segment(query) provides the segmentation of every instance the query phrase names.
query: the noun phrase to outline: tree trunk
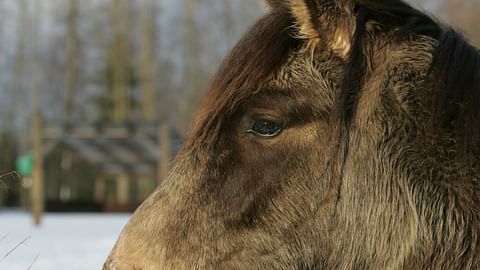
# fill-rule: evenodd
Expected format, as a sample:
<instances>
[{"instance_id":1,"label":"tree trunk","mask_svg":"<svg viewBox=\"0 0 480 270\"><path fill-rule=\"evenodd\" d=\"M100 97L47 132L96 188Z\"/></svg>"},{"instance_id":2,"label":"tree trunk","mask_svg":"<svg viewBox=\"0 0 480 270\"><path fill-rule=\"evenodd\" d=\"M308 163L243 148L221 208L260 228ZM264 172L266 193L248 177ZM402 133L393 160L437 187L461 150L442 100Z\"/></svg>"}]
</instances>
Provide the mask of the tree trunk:
<instances>
[{"instance_id":1,"label":"tree trunk","mask_svg":"<svg viewBox=\"0 0 480 270\"><path fill-rule=\"evenodd\" d=\"M139 68L143 93L143 119L147 122L153 122L156 117L156 102L157 98L156 94L155 79L156 68L155 59L155 48L156 44L155 40L156 36L155 15L155 6L152 1L149 1L143 5L142 18L142 41L140 55L140 68Z\"/></svg>"},{"instance_id":2,"label":"tree trunk","mask_svg":"<svg viewBox=\"0 0 480 270\"><path fill-rule=\"evenodd\" d=\"M67 23L68 27L67 42L67 60L65 76L65 83L64 106L64 123L71 123L74 110L74 99L77 86L78 76L78 63L79 39L77 30L78 12L78 0L69 0L69 9Z\"/></svg>"},{"instance_id":3,"label":"tree trunk","mask_svg":"<svg viewBox=\"0 0 480 270\"><path fill-rule=\"evenodd\" d=\"M112 118L114 122L125 122L130 113L129 111L130 107L129 92L129 86L130 76L129 72L130 66L130 52L131 46L129 38L130 15L130 4L128 0L112 0L113 9L112 20L114 35L110 60L111 61L112 75L112 89L113 107Z\"/></svg>"},{"instance_id":4,"label":"tree trunk","mask_svg":"<svg viewBox=\"0 0 480 270\"><path fill-rule=\"evenodd\" d=\"M182 132L185 133L188 127L191 117L193 113L194 105L199 98L201 90L199 87L199 75L198 68L199 70L198 42L196 35L195 13L198 5L197 0L186 0L185 5L185 19L184 26L185 28L183 40L184 56L183 60L185 89L181 98L180 104L179 121L179 127Z\"/></svg>"}]
</instances>

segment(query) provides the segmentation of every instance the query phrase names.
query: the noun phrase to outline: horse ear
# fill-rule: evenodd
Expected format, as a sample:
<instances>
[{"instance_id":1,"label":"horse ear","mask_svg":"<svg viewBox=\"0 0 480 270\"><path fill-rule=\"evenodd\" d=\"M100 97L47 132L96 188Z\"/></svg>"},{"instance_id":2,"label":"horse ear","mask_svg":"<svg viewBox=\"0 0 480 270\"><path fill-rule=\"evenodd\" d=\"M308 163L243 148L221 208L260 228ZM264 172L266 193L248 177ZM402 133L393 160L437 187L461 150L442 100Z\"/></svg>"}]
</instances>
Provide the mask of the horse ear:
<instances>
[{"instance_id":1,"label":"horse ear","mask_svg":"<svg viewBox=\"0 0 480 270\"><path fill-rule=\"evenodd\" d=\"M332 51L332 52L341 57L344 58L349 54L355 29L355 19L353 13L354 5L352 0L288 0L290 9L296 21L299 37L304 39L308 39L311 44L315 45L321 42L325 42Z\"/></svg>"},{"instance_id":2,"label":"horse ear","mask_svg":"<svg viewBox=\"0 0 480 270\"><path fill-rule=\"evenodd\" d=\"M280 6L286 2L285 0L264 0L264 1L266 4L270 9L274 9Z\"/></svg>"}]
</instances>

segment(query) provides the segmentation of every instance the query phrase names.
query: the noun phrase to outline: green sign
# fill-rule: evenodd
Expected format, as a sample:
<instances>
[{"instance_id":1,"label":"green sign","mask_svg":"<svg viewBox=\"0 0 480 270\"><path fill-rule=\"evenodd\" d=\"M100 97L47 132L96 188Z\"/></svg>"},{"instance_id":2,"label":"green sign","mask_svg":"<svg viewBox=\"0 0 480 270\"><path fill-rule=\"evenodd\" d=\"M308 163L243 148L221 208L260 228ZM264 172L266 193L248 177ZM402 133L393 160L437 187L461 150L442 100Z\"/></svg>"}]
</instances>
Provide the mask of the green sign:
<instances>
[{"instance_id":1,"label":"green sign","mask_svg":"<svg viewBox=\"0 0 480 270\"><path fill-rule=\"evenodd\" d=\"M28 153L23 155L18 158L16 162L16 170L23 176L29 176L32 174L33 166L33 153L31 152Z\"/></svg>"}]
</instances>

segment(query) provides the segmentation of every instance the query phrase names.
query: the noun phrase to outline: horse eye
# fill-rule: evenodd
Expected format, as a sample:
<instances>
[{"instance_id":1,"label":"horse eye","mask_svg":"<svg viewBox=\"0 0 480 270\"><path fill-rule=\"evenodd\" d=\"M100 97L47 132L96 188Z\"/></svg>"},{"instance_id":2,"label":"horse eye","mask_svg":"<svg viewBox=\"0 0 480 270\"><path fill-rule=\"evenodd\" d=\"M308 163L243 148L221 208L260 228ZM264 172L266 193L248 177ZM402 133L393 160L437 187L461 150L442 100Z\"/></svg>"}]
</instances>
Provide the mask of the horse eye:
<instances>
[{"instance_id":1,"label":"horse eye","mask_svg":"<svg viewBox=\"0 0 480 270\"><path fill-rule=\"evenodd\" d=\"M263 137L267 137L269 138L274 137L280 134L283 129L282 125L276 122L269 120L263 119L259 119L254 122L251 128L248 132L253 133L256 135Z\"/></svg>"}]
</instances>

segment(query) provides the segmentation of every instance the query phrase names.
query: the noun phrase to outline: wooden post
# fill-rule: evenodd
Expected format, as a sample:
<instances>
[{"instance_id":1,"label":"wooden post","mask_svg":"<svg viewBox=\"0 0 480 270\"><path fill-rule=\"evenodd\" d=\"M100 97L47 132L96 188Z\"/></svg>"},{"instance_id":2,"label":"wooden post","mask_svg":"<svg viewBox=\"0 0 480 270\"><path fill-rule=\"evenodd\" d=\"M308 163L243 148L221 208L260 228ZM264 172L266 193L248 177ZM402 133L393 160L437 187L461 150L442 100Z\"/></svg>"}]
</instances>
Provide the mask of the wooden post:
<instances>
[{"instance_id":1,"label":"wooden post","mask_svg":"<svg viewBox=\"0 0 480 270\"><path fill-rule=\"evenodd\" d=\"M95 181L95 201L99 203L101 203L105 202L106 184L106 179L102 176L98 176Z\"/></svg>"},{"instance_id":2,"label":"wooden post","mask_svg":"<svg viewBox=\"0 0 480 270\"><path fill-rule=\"evenodd\" d=\"M4 201L5 199L4 192L7 192L3 189L6 189L2 186L1 177L0 179L0 208L3 208L4 206Z\"/></svg>"},{"instance_id":3,"label":"wooden post","mask_svg":"<svg viewBox=\"0 0 480 270\"><path fill-rule=\"evenodd\" d=\"M140 176L138 177L137 186L137 191L135 200L138 202L143 200L148 197L149 194L153 191L154 185L152 185L152 177L144 176Z\"/></svg>"},{"instance_id":4,"label":"wooden post","mask_svg":"<svg viewBox=\"0 0 480 270\"><path fill-rule=\"evenodd\" d=\"M34 81L32 89L33 106L32 125L32 136L33 158L32 183L31 195L32 201L32 209L35 225L40 225L44 208L44 190L43 167L43 157L42 142L43 138L42 131L41 102L40 99L43 80L42 66L43 64L43 57L41 52L41 48L36 44L33 49L34 53L34 65L36 73L34 73L33 79ZM34 9L38 14L32 18L32 27L38 27L40 26L40 19L42 16L42 5L41 1L34 1ZM37 28L37 32L32 34L32 39L34 40L38 38L38 28Z\"/></svg>"},{"instance_id":5,"label":"wooden post","mask_svg":"<svg viewBox=\"0 0 480 270\"><path fill-rule=\"evenodd\" d=\"M129 202L130 196L130 191L129 180L128 175L124 174L121 175L117 177L117 203L122 206L127 205Z\"/></svg>"},{"instance_id":6,"label":"wooden post","mask_svg":"<svg viewBox=\"0 0 480 270\"><path fill-rule=\"evenodd\" d=\"M170 169L170 165L172 157L171 150L171 146L170 129L167 123L160 124L158 138L159 150L160 156L159 154L158 169L158 184L160 184L168 175Z\"/></svg>"},{"instance_id":7,"label":"wooden post","mask_svg":"<svg viewBox=\"0 0 480 270\"><path fill-rule=\"evenodd\" d=\"M32 210L35 224L40 225L42 216L44 209L44 190L43 167L42 137L41 131L42 129L42 125L40 109L38 103L38 91L34 91L35 95L34 96L36 107L34 111L33 120L32 140L33 150L33 159L34 161L32 175L32 187L31 191L32 201Z\"/></svg>"}]
</instances>

